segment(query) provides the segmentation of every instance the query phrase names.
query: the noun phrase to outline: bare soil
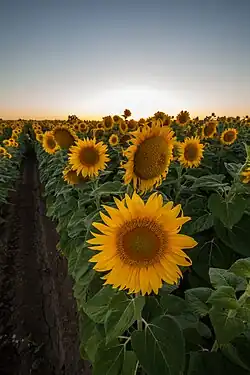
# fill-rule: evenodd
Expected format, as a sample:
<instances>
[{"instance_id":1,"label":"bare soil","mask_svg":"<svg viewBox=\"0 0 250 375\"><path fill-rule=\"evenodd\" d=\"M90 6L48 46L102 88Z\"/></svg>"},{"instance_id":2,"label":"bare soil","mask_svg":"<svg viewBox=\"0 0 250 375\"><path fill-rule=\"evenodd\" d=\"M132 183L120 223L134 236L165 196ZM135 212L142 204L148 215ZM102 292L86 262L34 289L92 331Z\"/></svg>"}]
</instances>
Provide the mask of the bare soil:
<instances>
[{"instance_id":1,"label":"bare soil","mask_svg":"<svg viewBox=\"0 0 250 375\"><path fill-rule=\"evenodd\" d=\"M75 302L72 292L72 280L67 274L67 260L61 256L56 249L58 238L54 225L45 215L45 204L42 198L42 190L38 174L37 162L33 152L29 151L22 164L21 176L17 184L15 193L12 193L6 214L6 223L0 225L0 375L87 375L91 374L88 364L79 358L78 319Z\"/></svg>"}]
</instances>

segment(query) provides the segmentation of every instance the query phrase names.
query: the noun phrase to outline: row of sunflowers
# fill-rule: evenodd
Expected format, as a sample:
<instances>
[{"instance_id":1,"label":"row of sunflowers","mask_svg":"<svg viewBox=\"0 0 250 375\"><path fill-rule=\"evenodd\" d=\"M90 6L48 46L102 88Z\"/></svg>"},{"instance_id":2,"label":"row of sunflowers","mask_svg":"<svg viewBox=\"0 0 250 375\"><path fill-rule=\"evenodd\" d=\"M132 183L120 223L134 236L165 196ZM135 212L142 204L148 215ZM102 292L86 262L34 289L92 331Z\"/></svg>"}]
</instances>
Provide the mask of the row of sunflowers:
<instances>
[{"instance_id":1,"label":"row of sunflowers","mask_svg":"<svg viewBox=\"0 0 250 375\"><path fill-rule=\"evenodd\" d=\"M30 130L39 163L41 181L44 185L47 204L47 213L56 223L60 239L58 250L67 257L69 274L74 278L74 293L78 306L81 356L91 362L94 375L157 374L206 374L212 371L242 374L250 373L250 363L248 353L250 346L250 259L249 238L250 216L250 148L247 143L250 138L250 123L248 118L218 118L213 114L203 120L190 118L188 111L182 111L174 118L160 111L147 119L133 120L128 109L120 116L105 116L102 121L81 121L75 116L69 116L68 121L32 122Z\"/></svg>"},{"instance_id":2,"label":"row of sunflowers","mask_svg":"<svg viewBox=\"0 0 250 375\"><path fill-rule=\"evenodd\" d=\"M14 186L16 180L19 174L21 156L23 152L24 148L24 140L23 129L24 123L21 121L0 121L0 222L3 221L3 205L7 202L7 198L10 191Z\"/></svg>"}]
</instances>

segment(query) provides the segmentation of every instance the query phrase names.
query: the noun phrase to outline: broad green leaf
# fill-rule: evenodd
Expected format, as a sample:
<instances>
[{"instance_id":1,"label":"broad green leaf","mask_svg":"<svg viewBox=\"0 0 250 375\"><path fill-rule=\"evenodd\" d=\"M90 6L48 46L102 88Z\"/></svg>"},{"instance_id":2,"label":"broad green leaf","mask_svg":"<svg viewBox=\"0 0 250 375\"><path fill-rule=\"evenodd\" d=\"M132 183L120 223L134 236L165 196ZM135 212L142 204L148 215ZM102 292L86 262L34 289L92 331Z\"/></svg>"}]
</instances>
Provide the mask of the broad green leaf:
<instances>
[{"instance_id":1,"label":"broad green leaf","mask_svg":"<svg viewBox=\"0 0 250 375\"><path fill-rule=\"evenodd\" d=\"M123 184L119 181L113 181L115 182L110 181L108 182L106 182L96 189L91 193L92 196L109 194L117 194L121 193L122 187L123 189Z\"/></svg>"},{"instance_id":2,"label":"broad green leaf","mask_svg":"<svg viewBox=\"0 0 250 375\"><path fill-rule=\"evenodd\" d=\"M242 164L232 163L227 163L225 162L224 164L226 168L228 173L234 178L237 176L242 166Z\"/></svg>"},{"instance_id":3,"label":"broad green leaf","mask_svg":"<svg viewBox=\"0 0 250 375\"><path fill-rule=\"evenodd\" d=\"M93 368L92 375L121 375L124 357L124 346L122 345L118 345L114 346L110 346L112 347L104 346L100 346L96 354L95 360L93 364Z\"/></svg>"},{"instance_id":4,"label":"broad green leaf","mask_svg":"<svg viewBox=\"0 0 250 375\"><path fill-rule=\"evenodd\" d=\"M217 290L213 291L209 298L207 302L214 306L227 309L236 309L240 307L235 295L235 289L229 286L220 286Z\"/></svg>"},{"instance_id":5,"label":"broad green leaf","mask_svg":"<svg viewBox=\"0 0 250 375\"><path fill-rule=\"evenodd\" d=\"M157 375L161 374L168 375L179 375L183 373L185 365L185 344L181 328L174 318L167 315L155 319L154 321L146 326L144 331L137 331L133 332L131 337L132 341L132 346L141 365L148 375Z\"/></svg>"},{"instance_id":6,"label":"broad green leaf","mask_svg":"<svg viewBox=\"0 0 250 375\"><path fill-rule=\"evenodd\" d=\"M228 231L228 239L230 243L230 245L233 249L236 252L244 256L249 257L250 255L249 237L250 217L249 215L244 215L242 218L232 230L233 231Z\"/></svg>"},{"instance_id":7,"label":"broad green leaf","mask_svg":"<svg viewBox=\"0 0 250 375\"><path fill-rule=\"evenodd\" d=\"M195 220L193 220L184 224L183 228L185 233L189 235L192 235L206 230L210 228L214 225L214 219L212 214L210 213L203 215L198 218Z\"/></svg>"},{"instance_id":8,"label":"broad green leaf","mask_svg":"<svg viewBox=\"0 0 250 375\"><path fill-rule=\"evenodd\" d=\"M134 352L132 351L126 351L124 357L123 365L121 375L136 375L137 362L138 362L137 358Z\"/></svg>"},{"instance_id":9,"label":"broad green leaf","mask_svg":"<svg viewBox=\"0 0 250 375\"><path fill-rule=\"evenodd\" d=\"M208 206L214 217L219 218L227 228L231 229L235 224L239 222L243 215L246 207L246 200L238 195L234 196L230 201L225 200L223 197L217 194L212 194L208 201Z\"/></svg>"},{"instance_id":10,"label":"broad green leaf","mask_svg":"<svg viewBox=\"0 0 250 375\"><path fill-rule=\"evenodd\" d=\"M217 175L210 175L202 176L196 179L192 186L192 189L196 189L199 188L216 190L220 187L226 186L228 184L225 184L222 182L225 178L225 176L221 174Z\"/></svg>"},{"instance_id":11,"label":"broad green leaf","mask_svg":"<svg viewBox=\"0 0 250 375\"><path fill-rule=\"evenodd\" d=\"M80 345L81 345L80 349L82 356L87 357L92 362L94 362L97 349L102 342L103 338L95 323L85 314L82 311L80 314L79 324L80 336Z\"/></svg>"},{"instance_id":12,"label":"broad green leaf","mask_svg":"<svg viewBox=\"0 0 250 375\"><path fill-rule=\"evenodd\" d=\"M182 329L185 329L196 324L198 320L197 316L194 314L191 308L188 304L187 301L179 297L169 294L171 295L164 295L161 299L161 305L165 314L173 315L178 322Z\"/></svg>"},{"instance_id":13,"label":"broad green leaf","mask_svg":"<svg viewBox=\"0 0 250 375\"><path fill-rule=\"evenodd\" d=\"M140 316L145 303L145 297L141 296L138 296L134 298L129 298L126 294L122 292L122 298L120 298L116 304L113 300L109 308L109 310L106 316L104 326L105 324L106 338L106 343L107 343L113 340L124 333Z\"/></svg>"},{"instance_id":14,"label":"broad green leaf","mask_svg":"<svg viewBox=\"0 0 250 375\"><path fill-rule=\"evenodd\" d=\"M222 349L222 353L231 361L240 367L241 367L246 370L250 371L250 367L247 366L241 359L238 352L236 347L232 344L230 343L228 344L223 346Z\"/></svg>"},{"instance_id":15,"label":"broad green leaf","mask_svg":"<svg viewBox=\"0 0 250 375\"><path fill-rule=\"evenodd\" d=\"M108 307L111 300L117 292L110 286L104 286L97 294L86 302L83 307L84 311L94 322L98 323L102 323L105 321L106 315L108 311Z\"/></svg>"},{"instance_id":16,"label":"broad green leaf","mask_svg":"<svg viewBox=\"0 0 250 375\"><path fill-rule=\"evenodd\" d=\"M208 314L209 310L209 308L206 303L212 292L212 289L208 288L200 287L191 289L185 291L185 298L192 311L199 316L202 317Z\"/></svg>"},{"instance_id":17,"label":"broad green leaf","mask_svg":"<svg viewBox=\"0 0 250 375\"><path fill-rule=\"evenodd\" d=\"M190 358L188 371L188 375L212 375L210 374L217 375L248 375L248 372L241 368L235 365L220 353L218 352L200 351L198 352L193 352L190 354Z\"/></svg>"},{"instance_id":18,"label":"broad green leaf","mask_svg":"<svg viewBox=\"0 0 250 375\"><path fill-rule=\"evenodd\" d=\"M209 315L213 326L215 331L216 337L219 344L227 344L244 331L245 326L241 318L237 317L235 314L231 314L231 310L226 310L222 308L213 307L210 311Z\"/></svg>"},{"instance_id":19,"label":"broad green leaf","mask_svg":"<svg viewBox=\"0 0 250 375\"><path fill-rule=\"evenodd\" d=\"M250 278L250 256L249 258L241 259L237 260L230 268L229 271L234 273L235 275L246 278Z\"/></svg>"},{"instance_id":20,"label":"broad green leaf","mask_svg":"<svg viewBox=\"0 0 250 375\"><path fill-rule=\"evenodd\" d=\"M230 272L226 270L218 268L210 268L209 271L209 275L212 286L216 289L217 289L222 286L229 286L233 287L236 291L240 291L245 290L246 286L246 280L238 276L237 276L232 272Z\"/></svg>"}]
</instances>

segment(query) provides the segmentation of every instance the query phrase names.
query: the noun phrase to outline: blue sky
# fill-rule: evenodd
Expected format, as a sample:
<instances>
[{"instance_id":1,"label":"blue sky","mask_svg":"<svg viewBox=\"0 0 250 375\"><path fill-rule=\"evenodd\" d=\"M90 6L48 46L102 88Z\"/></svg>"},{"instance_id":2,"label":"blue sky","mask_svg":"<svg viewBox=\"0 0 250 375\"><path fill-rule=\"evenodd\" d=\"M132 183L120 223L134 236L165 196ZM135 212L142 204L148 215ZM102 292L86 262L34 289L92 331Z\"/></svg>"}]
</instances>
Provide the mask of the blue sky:
<instances>
[{"instance_id":1,"label":"blue sky","mask_svg":"<svg viewBox=\"0 0 250 375\"><path fill-rule=\"evenodd\" d=\"M181 109L188 109L193 116L201 116L215 112L219 115L241 115L250 114L250 50L248 46L250 38L250 0L212 0L208 2L200 0L154 0L148 1L124 0L32 0L1 0L0 8L0 118L66 118L70 113L82 118L100 118L108 114L121 113L125 107L130 108L135 118L152 115L158 109L175 116Z\"/></svg>"}]
</instances>

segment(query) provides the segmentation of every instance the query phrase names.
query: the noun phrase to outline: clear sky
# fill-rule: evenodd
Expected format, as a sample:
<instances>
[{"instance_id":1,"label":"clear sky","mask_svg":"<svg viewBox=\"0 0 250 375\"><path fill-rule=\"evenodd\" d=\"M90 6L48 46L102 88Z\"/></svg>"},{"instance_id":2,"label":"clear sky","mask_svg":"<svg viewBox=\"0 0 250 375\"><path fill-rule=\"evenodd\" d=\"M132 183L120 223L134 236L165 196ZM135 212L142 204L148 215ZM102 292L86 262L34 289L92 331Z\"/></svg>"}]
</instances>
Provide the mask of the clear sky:
<instances>
[{"instance_id":1,"label":"clear sky","mask_svg":"<svg viewBox=\"0 0 250 375\"><path fill-rule=\"evenodd\" d=\"M157 109L175 116L182 109L188 109L192 116L202 116L214 112L218 115L250 115L250 0L63 0L0 0L0 117L7 119L24 118L66 118L70 113L82 118L100 118L105 115L121 113L126 108L131 109L134 118L151 116Z\"/></svg>"}]
</instances>

